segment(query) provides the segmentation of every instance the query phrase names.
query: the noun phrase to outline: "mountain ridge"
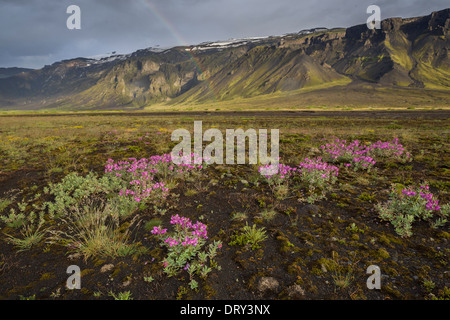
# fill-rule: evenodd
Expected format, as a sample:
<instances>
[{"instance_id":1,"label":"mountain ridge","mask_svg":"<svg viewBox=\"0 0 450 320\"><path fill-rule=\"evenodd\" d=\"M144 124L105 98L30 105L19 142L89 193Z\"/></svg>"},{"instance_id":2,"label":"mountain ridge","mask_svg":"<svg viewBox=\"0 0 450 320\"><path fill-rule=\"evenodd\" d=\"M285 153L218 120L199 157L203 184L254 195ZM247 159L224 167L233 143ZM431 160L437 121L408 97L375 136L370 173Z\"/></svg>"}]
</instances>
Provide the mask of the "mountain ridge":
<instances>
[{"instance_id":1,"label":"mountain ridge","mask_svg":"<svg viewBox=\"0 0 450 320\"><path fill-rule=\"evenodd\" d=\"M162 49L146 48L127 55L114 55L100 59L79 58L61 61L37 70L27 70L0 79L0 109L38 110L43 109L66 110L83 110L133 108L138 109L163 104L169 106L211 103L258 97L296 93L309 90L339 87L356 91L361 87L394 88L398 92L412 90L435 90L446 92L450 87L450 62L448 57L450 16L450 9L445 9L426 16L409 18L389 18L382 21L380 30L369 30L365 24L344 28L327 29L317 28L279 36L237 39ZM449 103L440 101L440 105Z\"/></svg>"}]
</instances>

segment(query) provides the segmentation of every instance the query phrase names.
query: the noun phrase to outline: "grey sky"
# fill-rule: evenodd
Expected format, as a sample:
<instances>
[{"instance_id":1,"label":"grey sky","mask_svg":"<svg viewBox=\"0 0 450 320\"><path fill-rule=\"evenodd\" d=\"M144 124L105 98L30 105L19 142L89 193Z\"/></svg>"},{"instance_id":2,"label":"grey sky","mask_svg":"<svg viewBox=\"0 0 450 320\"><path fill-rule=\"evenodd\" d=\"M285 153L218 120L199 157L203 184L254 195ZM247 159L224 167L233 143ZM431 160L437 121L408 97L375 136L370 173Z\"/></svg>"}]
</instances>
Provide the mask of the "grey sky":
<instances>
[{"instance_id":1,"label":"grey sky","mask_svg":"<svg viewBox=\"0 0 450 320\"><path fill-rule=\"evenodd\" d=\"M323 0L319 1L303 0L119 0L0 0L0 67L10 67L14 66L36 68L65 59L94 56L113 52L122 53L130 53L143 48L160 46L164 47L243 37L278 35L315 27L345 27L365 23L369 15L365 11L370 4L380 5L382 19L390 17L408 17L425 15L448 7L448 0ZM81 30L67 30L66 21L69 16L66 12L68 5L78 5L81 10Z\"/></svg>"}]
</instances>

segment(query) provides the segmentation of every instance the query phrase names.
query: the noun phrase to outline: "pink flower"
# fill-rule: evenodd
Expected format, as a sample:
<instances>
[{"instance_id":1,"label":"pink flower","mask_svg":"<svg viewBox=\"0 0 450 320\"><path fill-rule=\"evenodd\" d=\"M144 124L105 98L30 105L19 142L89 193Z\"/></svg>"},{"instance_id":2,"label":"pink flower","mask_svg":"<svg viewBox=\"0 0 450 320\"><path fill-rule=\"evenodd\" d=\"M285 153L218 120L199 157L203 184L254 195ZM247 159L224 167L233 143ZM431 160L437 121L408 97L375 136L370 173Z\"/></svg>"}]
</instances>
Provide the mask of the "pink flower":
<instances>
[{"instance_id":1,"label":"pink flower","mask_svg":"<svg viewBox=\"0 0 450 320\"><path fill-rule=\"evenodd\" d=\"M175 246L179 244L179 243L176 239L169 237L165 240L165 243L169 243L169 247Z\"/></svg>"},{"instance_id":2,"label":"pink flower","mask_svg":"<svg viewBox=\"0 0 450 320\"><path fill-rule=\"evenodd\" d=\"M167 231L167 229L163 229L159 226L155 226L151 232L153 234L161 234L161 235L166 233Z\"/></svg>"}]
</instances>

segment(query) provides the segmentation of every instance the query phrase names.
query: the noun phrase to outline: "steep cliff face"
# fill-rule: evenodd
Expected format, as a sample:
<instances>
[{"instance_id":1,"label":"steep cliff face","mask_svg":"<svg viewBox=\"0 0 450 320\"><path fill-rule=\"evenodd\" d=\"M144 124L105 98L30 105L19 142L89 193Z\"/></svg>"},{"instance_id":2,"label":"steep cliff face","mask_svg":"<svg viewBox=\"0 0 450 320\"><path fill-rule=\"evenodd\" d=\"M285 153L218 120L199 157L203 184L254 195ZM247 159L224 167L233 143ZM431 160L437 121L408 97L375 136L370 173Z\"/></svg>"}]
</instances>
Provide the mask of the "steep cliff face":
<instances>
[{"instance_id":1,"label":"steep cliff face","mask_svg":"<svg viewBox=\"0 0 450 320\"><path fill-rule=\"evenodd\" d=\"M370 30L364 25L348 28L345 35L344 56L332 65L338 72L363 80L390 85L437 88L449 88L450 82L448 50L449 46L449 8L424 17L407 19L395 18L383 20L381 30Z\"/></svg>"},{"instance_id":2,"label":"steep cliff face","mask_svg":"<svg viewBox=\"0 0 450 320\"><path fill-rule=\"evenodd\" d=\"M277 37L245 39L160 50L144 49L129 55L111 57L98 60L80 58L59 62L41 69L0 77L0 107L35 108L95 109L127 106L138 107L159 103L190 103L226 100L310 88L362 83L398 87L407 87L448 90L450 86L450 63L448 55L449 42L450 8L422 17L405 19L392 18L382 21L381 29L369 30L365 24L343 29L320 29Z\"/></svg>"},{"instance_id":3,"label":"steep cliff face","mask_svg":"<svg viewBox=\"0 0 450 320\"><path fill-rule=\"evenodd\" d=\"M29 72L33 70L33 69L24 68L12 67L10 68L0 68L0 79L9 77L20 74L24 72Z\"/></svg>"}]
</instances>

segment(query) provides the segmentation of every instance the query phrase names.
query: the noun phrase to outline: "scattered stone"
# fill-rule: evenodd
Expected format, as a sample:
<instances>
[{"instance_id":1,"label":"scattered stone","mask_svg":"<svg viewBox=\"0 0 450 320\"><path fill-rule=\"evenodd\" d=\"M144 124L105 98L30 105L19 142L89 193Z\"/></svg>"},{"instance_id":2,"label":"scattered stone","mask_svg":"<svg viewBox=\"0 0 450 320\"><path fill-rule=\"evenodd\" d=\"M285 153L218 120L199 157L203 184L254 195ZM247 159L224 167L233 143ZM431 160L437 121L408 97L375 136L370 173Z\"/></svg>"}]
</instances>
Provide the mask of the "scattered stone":
<instances>
[{"instance_id":1,"label":"scattered stone","mask_svg":"<svg viewBox=\"0 0 450 320\"><path fill-rule=\"evenodd\" d=\"M247 180L243 179L239 181L241 182L241 183L245 185L248 185L249 183Z\"/></svg>"},{"instance_id":2,"label":"scattered stone","mask_svg":"<svg viewBox=\"0 0 450 320\"><path fill-rule=\"evenodd\" d=\"M112 264L107 264L103 266L102 267L100 270L101 273L104 273L109 271L113 269L114 267L114 265Z\"/></svg>"},{"instance_id":3,"label":"scattered stone","mask_svg":"<svg viewBox=\"0 0 450 320\"><path fill-rule=\"evenodd\" d=\"M276 292L279 287L279 283L275 278L271 277L262 277L259 282L258 286L258 290L263 293L267 291L274 292Z\"/></svg>"},{"instance_id":4,"label":"scattered stone","mask_svg":"<svg viewBox=\"0 0 450 320\"><path fill-rule=\"evenodd\" d=\"M296 213L300 215L309 215L318 214L320 210L320 209L317 205L311 204L307 204L309 205L299 206L296 209Z\"/></svg>"},{"instance_id":5,"label":"scattered stone","mask_svg":"<svg viewBox=\"0 0 450 320\"><path fill-rule=\"evenodd\" d=\"M69 261L70 260L74 260L80 258L82 255L82 253L75 253L68 256Z\"/></svg>"},{"instance_id":6,"label":"scattered stone","mask_svg":"<svg viewBox=\"0 0 450 320\"><path fill-rule=\"evenodd\" d=\"M324 264L322 262L321 267L322 272L326 273L327 271L327 270Z\"/></svg>"},{"instance_id":7,"label":"scattered stone","mask_svg":"<svg viewBox=\"0 0 450 320\"><path fill-rule=\"evenodd\" d=\"M122 283L122 287L126 287L131 284L131 280L128 280Z\"/></svg>"},{"instance_id":8,"label":"scattered stone","mask_svg":"<svg viewBox=\"0 0 450 320\"><path fill-rule=\"evenodd\" d=\"M288 296L292 299L301 299L303 296L304 298L305 293L304 289L299 285L297 284L295 284L287 288L287 292Z\"/></svg>"}]
</instances>

